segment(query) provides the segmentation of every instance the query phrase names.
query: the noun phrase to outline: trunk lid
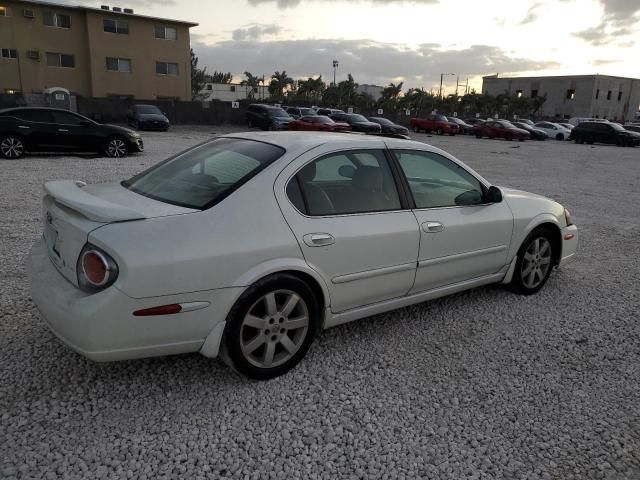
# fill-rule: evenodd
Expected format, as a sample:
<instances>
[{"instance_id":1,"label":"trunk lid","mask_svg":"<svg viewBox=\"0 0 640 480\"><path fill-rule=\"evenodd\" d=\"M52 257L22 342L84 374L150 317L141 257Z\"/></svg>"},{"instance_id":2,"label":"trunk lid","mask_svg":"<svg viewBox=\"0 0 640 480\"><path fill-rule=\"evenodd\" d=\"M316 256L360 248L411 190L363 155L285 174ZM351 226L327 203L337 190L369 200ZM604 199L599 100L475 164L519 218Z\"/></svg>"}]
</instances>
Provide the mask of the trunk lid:
<instances>
[{"instance_id":1,"label":"trunk lid","mask_svg":"<svg viewBox=\"0 0 640 480\"><path fill-rule=\"evenodd\" d=\"M149 218L191 213L198 211L160 202L143 196L129 190L118 183L113 183L88 186L82 182L69 180L47 182L44 186L45 195L43 201L43 234L49 255L53 263L61 274L77 287L77 274L76 267L79 255L86 243L89 233L106 224L118 222L139 221Z\"/></svg>"}]
</instances>

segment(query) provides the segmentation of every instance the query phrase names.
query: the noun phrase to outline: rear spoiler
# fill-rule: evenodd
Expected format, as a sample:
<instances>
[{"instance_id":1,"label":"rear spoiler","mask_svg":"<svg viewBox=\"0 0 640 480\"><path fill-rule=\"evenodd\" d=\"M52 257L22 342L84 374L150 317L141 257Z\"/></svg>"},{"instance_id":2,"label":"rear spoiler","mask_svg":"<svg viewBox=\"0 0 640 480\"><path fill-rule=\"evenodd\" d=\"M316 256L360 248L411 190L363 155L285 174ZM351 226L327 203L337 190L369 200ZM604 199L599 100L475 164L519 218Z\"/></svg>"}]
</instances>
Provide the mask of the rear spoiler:
<instances>
[{"instance_id":1,"label":"rear spoiler","mask_svg":"<svg viewBox=\"0 0 640 480\"><path fill-rule=\"evenodd\" d=\"M145 215L137 211L90 194L83 190L84 182L69 180L62 180L60 181L50 181L45 183L43 188L46 194L54 198L57 203L72 209L78 212L90 220L103 223L137 220L147 218Z\"/></svg>"}]
</instances>

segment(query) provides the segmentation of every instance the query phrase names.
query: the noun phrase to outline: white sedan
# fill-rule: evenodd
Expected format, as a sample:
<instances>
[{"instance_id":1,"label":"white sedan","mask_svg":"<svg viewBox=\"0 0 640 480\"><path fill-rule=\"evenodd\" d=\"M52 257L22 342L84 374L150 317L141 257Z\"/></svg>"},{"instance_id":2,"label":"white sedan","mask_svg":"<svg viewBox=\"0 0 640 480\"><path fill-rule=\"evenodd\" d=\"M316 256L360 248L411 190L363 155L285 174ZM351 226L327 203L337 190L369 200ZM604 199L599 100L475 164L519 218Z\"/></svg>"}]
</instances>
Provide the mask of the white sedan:
<instances>
[{"instance_id":1,"label":"white sedan","mask_svg":"<svg viewBox=\"0 0 640 480\"><path fill-rule=\"evenodd\" d=\"M543 130L549 137L558 140L567 140L571 134L571 130L559 124L551 122L539 122L535 124L535 128Z\"/></svg>"},{"instance_id":2,"label":"white sedan","mask_svg":"<svg viewBox=\"0 0 640 480\"><path fill-rule=\"evenodd\" d=\"M83 355L99 362L192 352L222 359L251 378L266 379L285 373L302 359L319 330L482 285L502 283L522 294L534 294L544 286L553 270L575 254L579 235L566 209L554 201L535 194L493 186L477 173L446 152L418 142L377 137L301 132L235 134L218 138L185 151L121 183L87 185L76 180L46 182L43 204L44 236L34 244L29 263L32 298L53 332L65 343Z\"/></svg>"}]
</instances>

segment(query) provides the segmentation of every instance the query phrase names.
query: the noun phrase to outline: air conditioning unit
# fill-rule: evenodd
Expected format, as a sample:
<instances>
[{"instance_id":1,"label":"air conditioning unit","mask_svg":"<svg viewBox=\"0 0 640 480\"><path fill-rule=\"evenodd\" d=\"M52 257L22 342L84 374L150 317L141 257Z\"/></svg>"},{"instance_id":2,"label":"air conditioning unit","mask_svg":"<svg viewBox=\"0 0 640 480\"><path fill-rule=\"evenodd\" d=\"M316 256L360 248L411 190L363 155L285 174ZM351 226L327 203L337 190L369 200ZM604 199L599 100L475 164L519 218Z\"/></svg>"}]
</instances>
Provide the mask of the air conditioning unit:
<instances>
[{"instance_id":1,"label":"air conditioning unit","mask_svg":"<svg viewBox=\"0 0 640 480\"><path fill-rule=\"evenodd\" d=\"M27 53L27 57L34 60L40 60L40 52L37 50L28 50Z\"/></svg>"},{"instance_id":2,"label":"air conditioning unit","mask_svg":"<svg viewBox=\"0 0 640 480\"><path fill-rule=\"evenodd\" d=\"M101 10L108 10L106 11L110 10L110 7L108 5L101 5Z\"/></svg>"},{"instance_id":3,"label":"air conditioning unit","mask_svg":"<svg viewBox=\"0 0 640 480\"><path fill-rule=\"evenodd\" d=\"M112 11L115 12L122 12L122 8L120 7L112 7Z\"/></svg>"},{"instance_id":4,"label":"air conditioning unit","mask_svg":"<svg viewBox=\"0 0 640 480\"><path fill-rule=\"evenodd\" d=\"M35 11L31 9L23 9L23 16L26 18L32 19L35 18Z\"/></svg>"},{"instance_id":5,"label":"air conditioning unit","mask_svg":"<svg viewBox=\"0 0 640 480\"><path fill-rule=\"evenodd\" d=\"M135 13L134 12L134 10L130 8L124 8L124 13L131 14Z\"/></svg>"}]
</instances>

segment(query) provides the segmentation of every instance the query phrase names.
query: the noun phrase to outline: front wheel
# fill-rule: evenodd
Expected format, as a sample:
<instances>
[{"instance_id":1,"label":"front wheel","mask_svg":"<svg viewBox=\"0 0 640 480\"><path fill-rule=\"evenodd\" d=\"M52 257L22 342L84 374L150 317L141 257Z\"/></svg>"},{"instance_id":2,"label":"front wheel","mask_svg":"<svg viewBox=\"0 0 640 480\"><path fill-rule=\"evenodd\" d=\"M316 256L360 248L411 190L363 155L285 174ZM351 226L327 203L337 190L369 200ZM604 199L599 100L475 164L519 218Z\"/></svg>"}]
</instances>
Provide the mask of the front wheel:
<instances>
[{"instance_id":1,"label":"front wheel","mask_svg":"<svg viewBox=\"0 0 640 480\"><path fill-rule=\"evenodd\" d=\"M112 137L108 140L104 149L104 153L106 157L113 158L121 158L127 156L128 152L128 148L126 142L120 137Z\"/></svg>"},{"instance_id":2,"label":"front wheel","mask_svg":"<svg viewBox=\"0 0 640 480\"><path fill-rule=\"evenodd\" d=\"M420 132L420 128L417 126L413 126L413 130L415 133L419 133Z\"/></svg>"},{"instance_id":3,"label":"front wheel","mask_svg":"<svg viewBox=\"0 0 640 480\"><path fill-rule=\"evenodd\" d=\"M511 134L507 134L505 137L506 142L507 141L511 141L513 140L513 136Z\"/></svg>"},{"instance_id":4,"label":"front wheel","mask_svg":"<svg viewBox=\"0 0 640 480\"><path fill-rule=\"evenodd\" d=\"M551 232L543 228L534 230L525 240L518 253L514 274L510 285L513 290L520 294L529 295L536 293L542 288L547 281L552 271L554 255L554 249Z\"/></svg>"},{"instance_id":5,"label":"front wheel","mask_svg":"<svg viewBox=\"0 0 640 480\"><path fill-rule=\"evenodd\" d=\"M564 139L564 138L563 134L560 133L556 135L556 140L563 141Z\"/></svg>"},{"instance_id":6,"label":"front wheel","mask_svg":"<svg viewBox=\"0 0 640 480\"><path fill-rule=\"evenodd\" d=\"M437 135L443 135L444 133L443 129L442 128L438 128L436 131Z\"/></svg>"},{"instance_id":7,"label":"front wheel","mask_svg":"<svg viewBox=\"0 0 640 480\"><path fill-rule=\"evenodd\" d=\"M278 274L262 280L252 286L244 293L230 312L223 342L224 358L230 365L241 373L253 379L264 380L276 377L285 373L297 365L307 352L314 338L320 317L320 308L312 290L305 282L294 276L286 274Z\"/></svg>"},{"instance_id":8,"label":"front wheel","mask_svg":"<svg viewBox=\"0 0 640 480\"><path fill-rule=\"evenodd\" d=\"M0 154L3 158L10 159L17 159L21 158L24 154L25 150L25 146L23 138L17 135L10 134L3 136L0 140Z\"/></svg>"}]
</instances>

